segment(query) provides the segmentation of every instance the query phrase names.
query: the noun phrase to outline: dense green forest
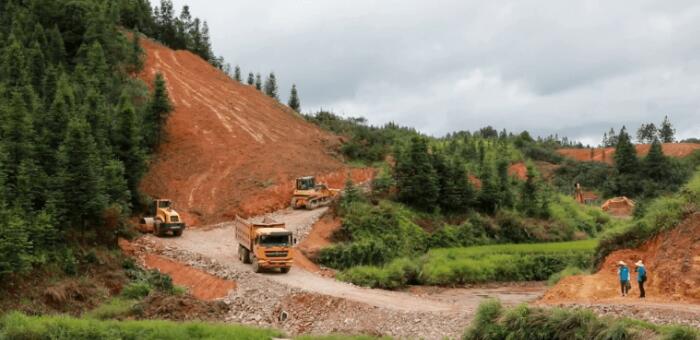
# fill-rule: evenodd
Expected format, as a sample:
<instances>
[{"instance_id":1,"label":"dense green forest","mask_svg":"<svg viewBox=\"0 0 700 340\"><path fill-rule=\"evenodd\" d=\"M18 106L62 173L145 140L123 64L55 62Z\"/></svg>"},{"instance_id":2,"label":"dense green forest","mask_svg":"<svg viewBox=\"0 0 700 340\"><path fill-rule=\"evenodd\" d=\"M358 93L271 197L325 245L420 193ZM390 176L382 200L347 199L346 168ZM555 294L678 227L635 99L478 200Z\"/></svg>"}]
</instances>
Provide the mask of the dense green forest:
<instances>
[{"instance_id":1,"label":"dense green forest","mask_svg":"<svg viewBox=\"0 0 700 340\"><path fill-rule=\"evenodd\" d=\"M329 112L322 111L305 117L310 121L347 138L340 150L346 159L363 164L371 164L381 169L369 194L362 194L349 183L345 194L336 210L343 220L341 231L336 234L336 244L321 251L317 260L325 265L343 270L339 278L359 284L389 288L418 283L437 283L441 284L488 281L489 273L518 280L541 280L543 273L552 274L571 266L585 268L592 266L595 243L588 248L586 261L569 260L572 255L565 251L560 255L547 255L548 265L539 264L534 266L548 269L533 275L523 274L501 265L531 260L538 261L538 255L524 254L508 259L501 253L491 254L494 260L479 263L457 256L436 258L434 249L468 247L489 244L565 241L598 237L603 231L624 229L621 221L613 220L596 207L580 205L571 198L575 183L580 183L588 190L594 190L604 197L625 195L638 200L636 215L642 217L649 202L657 197L677 192L700 163L699 153L682 160L665 156L658 138L653 138L649 155L639 158L625 127L615 136L617 151L612 165L566 159L556 152L556 148L581 146L577 143L554 136L534 138L526 131L516 134L487 127L473 132L463 131L436 138L391 123L384 126L371 126L362 118L344 118ZM525 176L515 176L510 169L513 164L525 164ZM605 242L601 247L610 250Z\"/></svg>"},{"instance_id":2,"label":"dense green forest","mask_svg":"<svg viewBox=\"0 0 700 340\"><path fill-rule=\"evenodd\" d=\"M118 25L135 19L127 7L139 1L60 1L34 0L29 1L0 1L0 42L3 47L0 56L0 183L0 274L27 272L35 265L49 262L65 263L68 269L75 260L67 244L74 242L114 243L115 237L132 210L139 208L144 199L138 191L139 180L146 170L148 155L156 148L161 137L161 128L171 108L163 77L157 76L150 93L147 85L131 76L143 66L138 34L127 34Z\"/></svg>"}]
</instances>

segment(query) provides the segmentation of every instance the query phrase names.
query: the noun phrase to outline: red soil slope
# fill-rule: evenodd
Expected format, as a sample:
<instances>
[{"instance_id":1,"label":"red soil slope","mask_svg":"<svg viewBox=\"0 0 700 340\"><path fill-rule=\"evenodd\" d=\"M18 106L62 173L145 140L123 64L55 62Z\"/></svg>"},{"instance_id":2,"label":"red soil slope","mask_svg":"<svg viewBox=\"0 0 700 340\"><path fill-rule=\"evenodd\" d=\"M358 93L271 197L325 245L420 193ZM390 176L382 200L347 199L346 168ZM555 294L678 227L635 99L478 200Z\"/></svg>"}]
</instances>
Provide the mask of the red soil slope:
<instances>
[{"instance_id":1,"label":"red soil slope","mask_svg":"<svg viewBox=\"0 0 700 340\"><path fill-rule=\"evenodd\" d=\"M141 184L142 191L154 197L166 197L172 199L186 222L191 225L215 223L239 214L246 216L270 211L287 205L291 196L293 178L306 175L325 175L336 182L331 185L342 185L348 172L333 151L339 146L339 138L323 131L309 123L288 108L251 87L235 82L200 58L187 51L175 51L144 38L143 47L146 52L145 68L139 77L150 84L158 71L163 74L174 106L166 127L166 140L161 146ZM366 179L373 172L366 170L353 170L354 180Z\"/></svg>"},{"instance_id":2,"label":"red soil slope","mask_svg":"<svg viewBox=\"0 0 700 340\"><path fill-rule=\"evenodd\" d=\"M562 155L579 161L593 161L604 162L612 164L615 148L611 147L606 148L566 148L558 149L557 152ZM665 155L679 158L686 157L695 151L700 149L700 144L688 143L668 143L661 146ZM649 153L650 144L638 144L636 146L637 152L639 156L644 156Z\"/></svg>"},{"instance_id":3,"label":"red soil slope","mask_svg":"<svg viewBox=\"0 0 700 340\"><path fill-rule=\"evenodd\" d=\"M700 213L695 213L673 230L660 235L646 243L638 249L627 249L614 252L606 258L601 270L596 274L584 276L574 276L565 278L544 295L540 302L554 304L572 302L580 302L591 303L634 299L638 293L635 273L633 264L642 259L648 271L648 280L645 286L648 300L655 302L663 302L700 303ZM616 263L624 260L630 267L633 280L630 296L621 299Z\"/></svg>"},{"instance_id":4,"label":"red soil slope","mask_svg":"<svg viewBox=\"0 0 700 340\"><path fill-rule=\"evenodd\" d=\"M147 267L157 269L163 273L168 274L176 285L187 287L193 296L201 300L212 300L228 296L229 291L236 288L235 282L222 279L195 268L168 259L157 255L150 254L146 254L145 259L145 263Z\"/></svg>"}]
</instances>

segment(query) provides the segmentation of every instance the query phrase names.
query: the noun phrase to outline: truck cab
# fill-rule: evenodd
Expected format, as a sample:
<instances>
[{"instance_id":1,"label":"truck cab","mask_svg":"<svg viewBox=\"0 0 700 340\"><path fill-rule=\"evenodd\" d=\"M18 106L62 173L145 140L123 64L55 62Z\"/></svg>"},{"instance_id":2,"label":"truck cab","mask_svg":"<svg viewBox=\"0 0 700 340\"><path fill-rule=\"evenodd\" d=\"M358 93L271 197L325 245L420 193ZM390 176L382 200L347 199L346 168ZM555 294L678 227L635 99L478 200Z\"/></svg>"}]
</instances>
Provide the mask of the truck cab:
<instances>
[{"instance_id":1,"label":"truck cab","mask_svg":"<svg viewBox=\"0 0 700 340\"><path fill-rule=\"evenodd\" d=\"M293 263L292 247L295 242L292 232L286 229L284 223L277 222L266 217L262 222L250 224L239 218L236 221L236 237L239 244L239 248L238 252L240 260L245 263L251 263L255 272L260 272L267 269L273 269L278 268L283 273L287 273L290 269Z\"/></svg>"}]
</instances>

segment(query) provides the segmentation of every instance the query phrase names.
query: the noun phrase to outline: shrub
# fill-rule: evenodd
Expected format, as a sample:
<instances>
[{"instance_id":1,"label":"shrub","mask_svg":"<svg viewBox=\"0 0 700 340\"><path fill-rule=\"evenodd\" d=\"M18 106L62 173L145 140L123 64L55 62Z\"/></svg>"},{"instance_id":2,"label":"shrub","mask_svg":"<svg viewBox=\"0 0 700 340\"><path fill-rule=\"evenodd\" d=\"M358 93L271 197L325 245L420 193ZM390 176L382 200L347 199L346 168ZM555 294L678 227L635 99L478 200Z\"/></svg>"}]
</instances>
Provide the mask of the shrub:
<instances>
[{"instance_id":1,"label":"shrub","mask_svg":"<svg viewBox=\"0 0 700 340\"><path fill-rule=\"evenodd\" d=\"M587 272L576 266L567 266L566 268L559 272L551 275L548 280L548 285L552 286L558 283L562 279L569 276L579 275L587 273Z\"/></svg>"},{"instance_id":2,"label":"shrub","mask_svg":"<svg viewBox=\"0 0 700 340\"><path fill-rule=\"evenodd\" d=\"M131 299L140 299L149 295L152 289L151 285L149 283L141 281L136 281L138 282L133 282L129 284L122 289L121 294L124 298Z\"/></svg>"},{"instance_id":3,"label":"shrub","mask_svg":"<svg viewBox=\"0 0 700 340\"><path fill-rule=\"evenodd\" d=\"M591 311L582 309L538 308L521 305L506 311L497 300L487 300L480 305L473 322L465 332L463 339L468 340L515 339L628 339L640 337L661 337L665 339L697 339L700 335L698 331L687 327L673 326L660 326L640 321L597 316Z\"/></svg>"},{"instance_id":4,"label":"shrub","mask_svg":"<svg viewBox=\"0 0 700 340\"><path fill-rule=\"evenodd\" d=\"M94 309L86 314L87 317L103 320L112 319L124 318L130 315L135 304L137 300L128 299L114 298L103 304Z\"/></svg>"}]
</instances>

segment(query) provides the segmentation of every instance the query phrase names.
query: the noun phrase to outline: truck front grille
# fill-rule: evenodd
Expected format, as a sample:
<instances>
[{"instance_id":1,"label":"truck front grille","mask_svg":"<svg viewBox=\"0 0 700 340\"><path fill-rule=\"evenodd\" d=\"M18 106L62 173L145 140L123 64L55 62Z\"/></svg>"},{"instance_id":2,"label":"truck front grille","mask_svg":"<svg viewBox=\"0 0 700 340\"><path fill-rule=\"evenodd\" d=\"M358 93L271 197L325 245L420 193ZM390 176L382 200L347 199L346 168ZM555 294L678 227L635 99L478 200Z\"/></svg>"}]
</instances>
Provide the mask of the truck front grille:
<instances>
[{"instance_id":1,"label":"truck front grille","mask_svg":"<svg viewBox=\"0 0 700 340\"><path fill-rule=\"evenodd\" d=\"M287 257L288 253L287 251L267 251L265 253L267 257Z\"/></svg>"}]
</instances>

